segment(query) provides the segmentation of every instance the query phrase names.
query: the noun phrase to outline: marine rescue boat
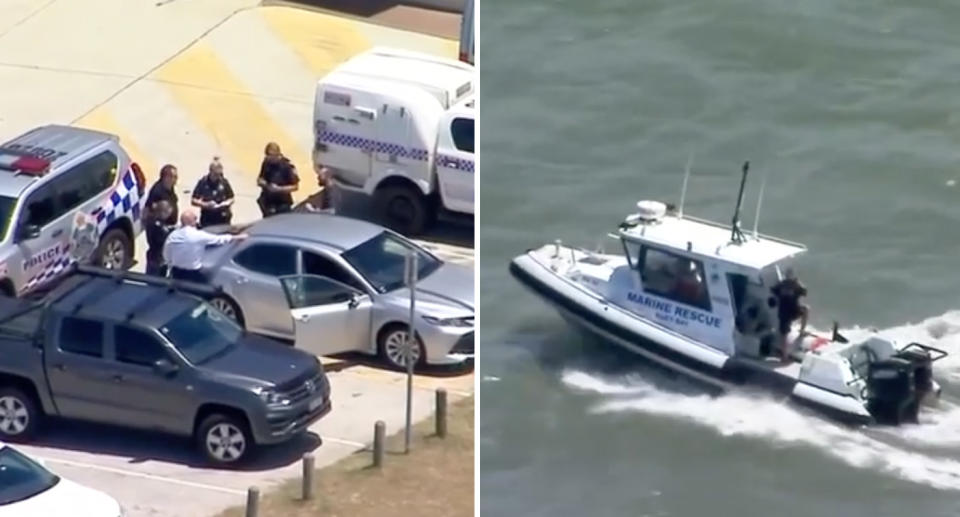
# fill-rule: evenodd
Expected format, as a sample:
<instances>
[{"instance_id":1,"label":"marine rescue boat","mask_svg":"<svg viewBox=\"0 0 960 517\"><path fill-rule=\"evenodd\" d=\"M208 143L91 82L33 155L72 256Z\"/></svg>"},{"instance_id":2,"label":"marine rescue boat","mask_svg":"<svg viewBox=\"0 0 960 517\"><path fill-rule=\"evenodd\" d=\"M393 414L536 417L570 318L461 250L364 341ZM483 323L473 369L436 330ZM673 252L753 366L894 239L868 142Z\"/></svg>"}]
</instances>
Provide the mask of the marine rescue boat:
<instances>
[{"instance_id":1,"label":"marine rescue boat","mask_svg":"<svg viewBox=\"0 0 960 517\"><path fill-rule=\"evenodd\" d=\"M797 257L807 252L805 245L756 233L756 222L751 236L740 229L740 210L750 162L743 166L736 208L731 226L683 215L683 192L679 208L656 201L638 201L636 213L628 215L611 236L621 242L623 253L611 254L563 245L560 241L533 249L513 259L509 270L518 281L556 308L568 322L678 372L727 390L744 385L758 385L842 421L858 424L896 425L918 421L922 408L939 400L941 388L933 377L933 363L948 354L942 350L919 343L902 344L875 334L852 344L834 328L830 337L800 330L791 322L785 341L780 332L778 300L771 289L783 279ZM785 362L781 357L780 345L785 342L789 353ZM689 166L684 179L684 194L689 176Z\"/></svg>"}]
</instances>

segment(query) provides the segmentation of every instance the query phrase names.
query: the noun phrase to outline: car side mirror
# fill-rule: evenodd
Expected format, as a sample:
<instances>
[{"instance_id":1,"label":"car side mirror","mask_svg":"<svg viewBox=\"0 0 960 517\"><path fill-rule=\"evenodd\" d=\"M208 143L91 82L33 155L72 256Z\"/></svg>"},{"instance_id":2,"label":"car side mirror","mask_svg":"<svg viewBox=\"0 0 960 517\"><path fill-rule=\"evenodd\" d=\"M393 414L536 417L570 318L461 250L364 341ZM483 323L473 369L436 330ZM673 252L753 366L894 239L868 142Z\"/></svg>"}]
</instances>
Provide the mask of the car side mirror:
<instances>
[{"instance_id":1,"label":"car side mirror","mask_svg":"<svg viewBox=\"0 0 960 517\"><path fill-rule=\"evenodd\" d=\"M358 294L352 292L349 296L348 309L352 309L356 308L359 304L359 298Z\"/></svg>"},{"instance_id":2,"label":"car side mirror","mask_svg":"<svg viewBox=\"0 0 960 517\"><path fill-rule=\"evenodd\" d=\"M160 359L154 362L153 368L155 372L159 375L166 377L171 376L177 372L179 368L173 363L166 359Z\"/></svg>"},{"instance_id":3,"label":"car side mirror","mask_svg":"<svg viewBox=\"0 0 960 517\"><path fill-rule=\"evenodd\" d=\"M19 241L31 240L36 238L40 236L40 226L33 224L23 224L19 229L17 237Z\"/></svg>"}]
</instances>

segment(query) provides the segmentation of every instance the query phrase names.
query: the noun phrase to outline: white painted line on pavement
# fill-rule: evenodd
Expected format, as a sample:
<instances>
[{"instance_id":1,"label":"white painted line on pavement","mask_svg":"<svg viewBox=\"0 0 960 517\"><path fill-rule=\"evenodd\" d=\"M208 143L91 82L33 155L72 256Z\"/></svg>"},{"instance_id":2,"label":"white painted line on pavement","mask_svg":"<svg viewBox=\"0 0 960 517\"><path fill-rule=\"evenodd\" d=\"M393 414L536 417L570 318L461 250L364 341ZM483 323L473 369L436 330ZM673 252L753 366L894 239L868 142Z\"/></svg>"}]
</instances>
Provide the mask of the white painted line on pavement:
<instances>
[{"instance_id":1,"label":"white painted line on pavement","mask_svg":"<svg viewBox=\"0 0 960 517\"><path fill-rule=\"evenodd\" d=\"M347 445L359 448L366 448L367 444L362 443L353 441L324 436L320 436L322 440L340 444Z\"/></svg>"},{"instance_id":2,"label":"white painted line on pavement","mask_svg":"<svg viewBox=\"0 0 960 517\"><path fill-rule=\"evenodd\" d=\"M41 457L46 463L58 463L70 466L108 472L173 484L189 487L216 491L236 495L242 495L247 493L245 491L198 483L160 476L142 473L81 462L47 457Z\"/></svg>"}]
</instances>

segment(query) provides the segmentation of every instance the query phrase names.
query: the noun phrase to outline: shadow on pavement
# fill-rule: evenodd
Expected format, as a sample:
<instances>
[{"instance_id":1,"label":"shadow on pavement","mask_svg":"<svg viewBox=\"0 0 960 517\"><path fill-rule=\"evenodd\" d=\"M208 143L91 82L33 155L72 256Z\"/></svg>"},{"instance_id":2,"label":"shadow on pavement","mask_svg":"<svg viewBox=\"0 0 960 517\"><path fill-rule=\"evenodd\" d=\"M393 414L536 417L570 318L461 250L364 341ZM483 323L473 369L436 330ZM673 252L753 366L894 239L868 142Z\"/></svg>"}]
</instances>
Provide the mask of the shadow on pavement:
<instances>
[{"instance_id":1,"label":"shadow on pavement","mask_svg":"<svg viewBox=\"0 0 960 517\"><path fill-rule=\"evenodd\" d=\"M322 445L322 440L316 434L309 432L283 444L260 447L246 464L230 467L218 467L206 462L202 454L191 439L159 433L84 422L50 419L31 445L114 456L129 457L128 463L137 464L152 460L178 464L200 469L244 471L265 471L287 466L301 460L303 454L313 451Z\"/></svg>"},{"instance_id":2,"label":"shadow on pavement","mask_svg":"<svg viewBox=\"0 0 960 517\"><path fill-rule=\"evenodd\" d=\"M471 221L465 222L452 222L441 220L436 223L423 235L414 237L425 241L474 249L474 226ZM344 216L361 219L378 224L383 224L376 219L373 213L370 201L364 196L346 192L339 192L337 198L336 214Z\"/></svg>"},{"instance_id":3,"label":"shadow on pavement","mask_svg":"<svg viewBox=\"0 0 960 517\"><path fill-rule=\"evenodd\" d=\"M332 10L356 16L366 17L370 17L395 7L407 3L396 0L285 0L265 0L261 3L265 5L288 4L297 4L312 7Z\"/></svg>"},{"instance_id":4,"label":"shadow on pavement","mask_svg":"<svg viewBox=\"0 0 960 517\"><path fill-rule=\"evenodd\" d=\"M359 353L344 353L328 357L339 360L339 362L327 365L325 363L324 368L327 373L343 371L353 367L364 366L376 369L401 373L406 373L389 367L375 357ZM474 372L474 360L467 360L463 364L453 365L426 365L415 368L414 374L418 376L441 378L448 378L468 375Z\"/></svg>"}]
</instances>

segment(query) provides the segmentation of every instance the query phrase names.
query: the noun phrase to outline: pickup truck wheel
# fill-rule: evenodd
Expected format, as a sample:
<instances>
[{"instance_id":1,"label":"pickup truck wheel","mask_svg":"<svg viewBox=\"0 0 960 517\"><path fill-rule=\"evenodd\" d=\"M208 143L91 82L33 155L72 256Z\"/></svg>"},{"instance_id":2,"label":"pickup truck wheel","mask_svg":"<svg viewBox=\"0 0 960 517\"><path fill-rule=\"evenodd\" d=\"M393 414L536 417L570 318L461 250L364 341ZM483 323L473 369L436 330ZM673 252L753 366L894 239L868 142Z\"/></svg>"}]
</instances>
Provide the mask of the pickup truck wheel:
<instances>
[{"instance_id":1,"label":"pickup truck wheel","mask_svg":"<svg viewBox=\"0 0 960 517\"><path fill-rule=\"evenodd\" d=\"M206 418L201 424L198 435L199 444L208 460L218 465L233 465L246 458L254 445L246 423L240 419L229 415L219 414L213 414Z\"/></svg>"},{"instance_id":2,"label":"pickup truck wheel","mask_svg":"<svg viewBox=\"0 0 960 517\"><path fill-rule=\"evenodd\" d=\"M405 326L395 325L381 332L378 341L378 350L382 359L387 362L390 367L400 370L406 370L406 342L408 334L408 330ZM414 362L414 367L421 366L426 363L426 356L421 339L417 336L415 345L412 351Z\"/></svg>"},{"instance_id":3,"label":"pickup truck wheel","mask_svg":"<svg viewBox=\"0 0 960 517\"><path fill-rule=\"evenodd\" d=\"M105 269L110 269L127 270L133 265L133 243L124 231L120 228L113 228L104 234L94 254L94 264Z\"/></svg>"},{"instance_id":4,"label":"pickup truck wheel","mask_svg":"<svg viewBox=\"0 0 960 517\"><path fill-rule=\"evenodd\" d=\"M379 189L375 194L374 199L375 210L379 220L386 226L404 235L414 236L423 233L432 219L430 205L427 198L413 186L390 186Z\"/></svg>"},{"instance_id":5,"label":"pickup truck wheel","mask_svg":"<svg viewBox=\"0 0 960 517\"><path fill-rule=\"evenodd\" d=\"M20 441L27 440L35 434L41 416L37 405L32 396L16 388L2 388L0 392L0 438L9 441Z\"/></svg>"}]
</instances>

